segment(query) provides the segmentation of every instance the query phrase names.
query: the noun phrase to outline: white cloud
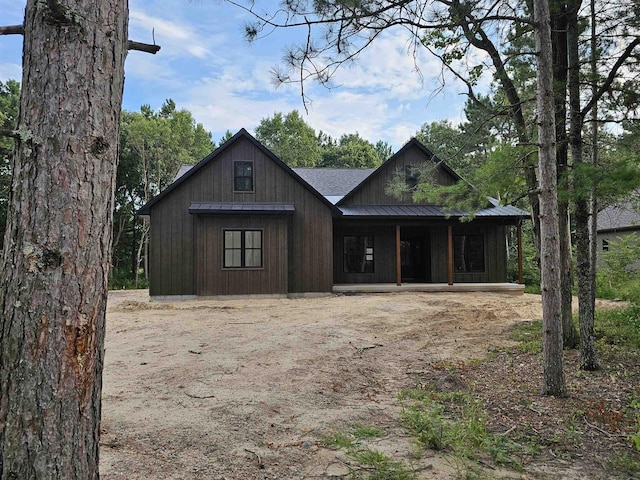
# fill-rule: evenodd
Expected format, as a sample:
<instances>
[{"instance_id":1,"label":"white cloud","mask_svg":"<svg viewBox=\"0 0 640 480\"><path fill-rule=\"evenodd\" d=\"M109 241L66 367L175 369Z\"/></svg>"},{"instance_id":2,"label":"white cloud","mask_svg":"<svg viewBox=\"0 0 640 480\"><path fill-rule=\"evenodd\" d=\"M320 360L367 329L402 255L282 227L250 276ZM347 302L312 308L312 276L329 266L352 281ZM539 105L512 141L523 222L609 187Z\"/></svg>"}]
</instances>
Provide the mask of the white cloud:
<instances>
[{"instance_id":1,"label":"white cloud","mask_svg":"<svg viewBox=\"0 0 640 480\"><path fill-rule=\"evenodd\" d=\"M0 81L5 82L10 79L21 81L22 77L22 66L18 64L8 63L0 63Z\"/></svg>"}]
</instances>

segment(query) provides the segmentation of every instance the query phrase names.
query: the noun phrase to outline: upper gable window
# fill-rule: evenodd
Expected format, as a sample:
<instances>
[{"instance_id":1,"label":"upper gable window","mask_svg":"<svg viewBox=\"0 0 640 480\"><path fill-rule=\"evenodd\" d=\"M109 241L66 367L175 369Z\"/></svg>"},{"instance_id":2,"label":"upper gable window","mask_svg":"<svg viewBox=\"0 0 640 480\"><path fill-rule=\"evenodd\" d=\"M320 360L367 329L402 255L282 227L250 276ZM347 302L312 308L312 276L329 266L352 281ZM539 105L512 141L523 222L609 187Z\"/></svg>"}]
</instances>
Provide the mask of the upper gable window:
<instances>
[{"instance_id":1,"label":"upper gable window","mask_svg":"<svg viewBox=\"0 0 640 480\"><path fill-rule=\"evenodd\" d=\"M254 166L252 161L234 161L234 192L254 192Z\"/></svg>"},{"instance_id":2,"label":"upper gable window","mask_svg":"<svg viewBox=\"0 0 640 480\"><path fill-rule=\"evenodd\" d=\"M405 182L407 186L410 190L414 190L419 182L420 174L418 167L411 165L405 165Z\"/></svg>"}]
</instances>

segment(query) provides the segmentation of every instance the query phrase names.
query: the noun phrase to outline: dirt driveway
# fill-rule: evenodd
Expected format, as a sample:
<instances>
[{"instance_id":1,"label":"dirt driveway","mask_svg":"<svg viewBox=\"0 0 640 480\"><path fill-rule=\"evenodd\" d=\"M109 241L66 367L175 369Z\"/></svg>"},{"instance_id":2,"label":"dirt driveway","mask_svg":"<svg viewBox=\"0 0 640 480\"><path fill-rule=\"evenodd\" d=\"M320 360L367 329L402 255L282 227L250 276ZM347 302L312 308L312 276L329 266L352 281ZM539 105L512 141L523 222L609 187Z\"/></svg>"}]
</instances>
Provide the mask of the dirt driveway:
<instances>
[{"instance_id":1,"label":"dirt driveway","mask_svg":"<svg viewBox=\"0 0 640 480\"><path fill-rule=\"evenodd\" d=\"M532 295L514 296L494 294L389 294L297 299L264 299L215 301L149 302L146 291L116 291L109 294L103 398L101 473L102 479L284 479L341 478L349 471L338 453L317 444L321 437L359 424L383 428L387 434L375 447L398 459L410 458L413 447L398 422L399 403L396 395L403 389L413 387L418 374L441 360L466 361L485 356L490 345L505 345L505 331L517 321L540 318L540 298ZM425 473L422 478L451 478L454 466L428 455L416 461Z\"/></svg>"}]
</instances>

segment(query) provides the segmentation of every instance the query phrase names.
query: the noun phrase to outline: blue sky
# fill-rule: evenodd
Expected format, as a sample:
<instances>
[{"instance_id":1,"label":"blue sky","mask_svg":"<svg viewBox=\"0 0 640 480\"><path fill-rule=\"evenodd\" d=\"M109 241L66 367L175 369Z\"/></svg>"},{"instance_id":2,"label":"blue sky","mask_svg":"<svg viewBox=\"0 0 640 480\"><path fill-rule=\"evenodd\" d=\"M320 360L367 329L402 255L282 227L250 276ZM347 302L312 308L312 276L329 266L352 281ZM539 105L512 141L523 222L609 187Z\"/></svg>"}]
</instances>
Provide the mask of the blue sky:
<instances>
[{"instance_id":1,"label":"blue sky","mask_svg":"<svg viewBox=\"0 0 640 480\"><path fill-rule=\"evenodd\" d=\"M221 0L130 0L129 39L150 43L155 30L155 42L163 47L156 56L133 51L127 57L123 109L136 111L145 103L157 110L166 98L172 98L179 108L186 108L219 140L228 128L234 133L243 127L253 133L260 120L279 112L288 113L296 108L310 126L336 137L344 133L357 133L373 142L385 140L398 150L425 122L448 119L456 123L462 120L462 109L465 99L463 86L449 78L441 89L441 70L438 62L421 52L416 60L422 75L416 73L413 58L409 55L407 38L400 29L380 37L352 66L340 68L333 80L335 88L329 89L310 83L305 86L306 92L313 102L307 114L304 110L298 85L274 85L271 70L280 64L286 47L304 39L305 30L279 30L249 45L243 37L243 28L249 17L246 12ZM0 36L0 80L21 79L22 36ZM21 24L23 20L24 1L0 0L1 25ZM267 5L276 4L275 0L263 1Z\"/></svg>"}]
</instances>

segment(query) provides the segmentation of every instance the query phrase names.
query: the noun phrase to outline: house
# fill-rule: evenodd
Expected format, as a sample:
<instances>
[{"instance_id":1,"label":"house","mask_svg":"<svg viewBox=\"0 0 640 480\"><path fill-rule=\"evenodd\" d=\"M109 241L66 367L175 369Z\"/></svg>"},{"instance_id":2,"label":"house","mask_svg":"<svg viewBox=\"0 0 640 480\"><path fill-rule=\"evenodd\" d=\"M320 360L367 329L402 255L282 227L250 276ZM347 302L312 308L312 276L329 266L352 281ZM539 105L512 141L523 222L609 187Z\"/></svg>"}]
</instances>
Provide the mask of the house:
<instances>
[{"instance_id":1,"label":"house","mask_svg":"<svg viewBox=\"0 0 640 480\"><path fill-rule=\"evenodd\" d=\"M151 297L183 296L270 295L293 295L332 291L336 285L425 283L450 285L460 282L480 284L507 282L506 228L521 223L529 214L514 207L491 204L477 213L472 221L459 222L466 212L446 210L439 206L415 203L409 198L401 200L385 193L385 187L399 171L410 173L421 164L435 165L439 181L448 184L462 180L414 138L379 168L372 170L321 169L291 169L243 129L192 168L183 170L172 184L140 209L138 215L149 215L151 224L149 273Z\"/></svg>"},{"instance_id":2,"label":"house","mask_svg":"<svg viewBox=\"0 0 640 480\"><path fill-rule=\"evenodd\" d=\"M623 238L633 237L640 241L640 211L637 201L635 205L631 202L627 201L614 205L608 206L599 212L597 218L597 234L598 264L601 264L601 258L603 253L609 251L611 246L616 242ZM640 259L635 263L629 265L629 268L636 270L640 269Z\"/></svg>"}]
</instances>

